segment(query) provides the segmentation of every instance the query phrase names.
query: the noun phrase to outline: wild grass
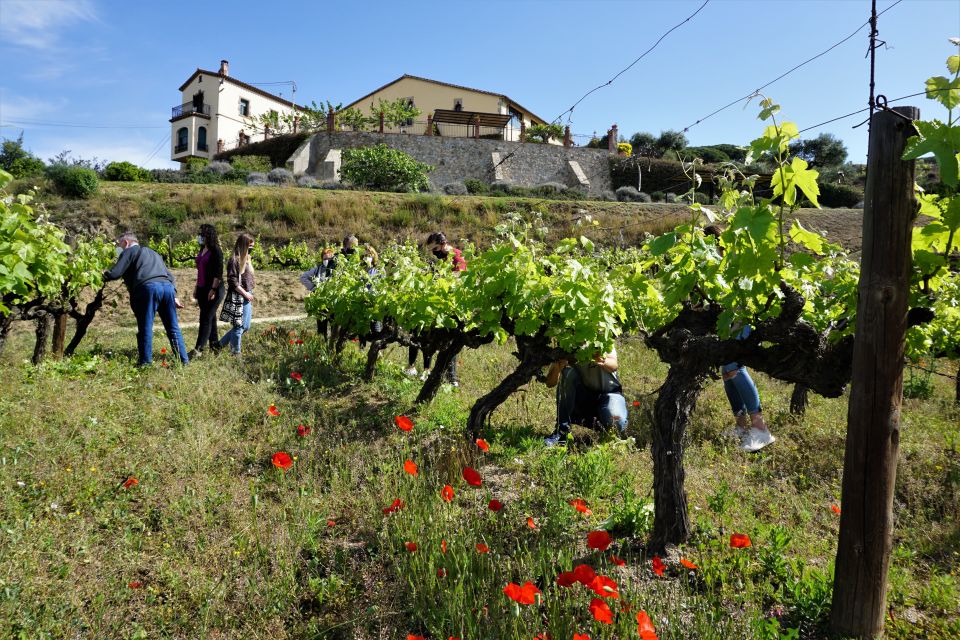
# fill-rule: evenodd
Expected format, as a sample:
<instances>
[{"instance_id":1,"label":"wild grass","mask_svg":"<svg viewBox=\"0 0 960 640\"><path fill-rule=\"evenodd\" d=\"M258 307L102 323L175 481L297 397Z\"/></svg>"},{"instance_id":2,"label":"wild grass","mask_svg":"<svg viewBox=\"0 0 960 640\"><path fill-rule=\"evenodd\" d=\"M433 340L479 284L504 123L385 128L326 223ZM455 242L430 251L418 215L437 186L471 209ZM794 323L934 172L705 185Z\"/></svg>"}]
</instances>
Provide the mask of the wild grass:
<instances>
[{"instance_id":1,"label":"wild grass","mask_svg":"<svg viewBox=\"0 0 960 640\"><path fill-rule=\"evenodd\" d=\"M20 334L0 360L0 484L0 637L405 638L409 632L436 638L530 638L540 632L567 639L576 631L597 638L636 637L636 610L648 611L661 638L778 638L797 628L802 637L820 637L829 602L838 520L830 505L839 504L846 399L815 399L803 420L789 416L789 387L757 375L764 404L778 443L757 455L742 454L723 435L731 420L720 383L710 384L700 401L686 443L687 488L696 532L691 543L667 555L665 577L654 576L643 544L650 527L651 471L648 410L665 371L653 354L632 340L618 348L631 413L628 442L580 428L568 450L541 447L554 419L552 394L536 382L514 395L493 417L487 454L461 435L469 405L514 363L507 345L463 353L460 390L446 389L420 413L410 434L397 430L392 417L409 412L419 385L400 373L406 350L391 349L372 384L358 382L363 357L351 343L339 362L318 347L306 323L272 330L256 329L245 338L243 360L205 357L186 367L135 369L132 333L96 327L83 353L66 362L29 366L29 335ZM960 632L960 507L960 412L953 406L951 381L937 377L932 399L905 401L895 510L896 527L889 593L891 638L953 638ZM611 627L593 621L587 609L593 592L555 584L557 574L583 562L617 581L621 598L608 601L618 617ZM515 605L501 593L505 583L529 580L543 592L541 605ZM605 526L616 538L606 553L587 549L584 535ZM272 467L271 456L282 449L295 457L289 472ZM471 488L460 476L464 465L478 469L484 484ZM728 542L733 531L751 535L751 549L731 549ZM568 500L585 499L593 514L577 513ZM402 471L406 458L420 465L416 477ZM445 483L457 493L449 504L439 497ZM382 511L398 498L406 505L390 515ZM499 513L486 507L492 497L505 504ZM678 565L680 556L699 566L693 572ZM297 435L298 424L311 427L305 438Z\"/></svg>"}]
</instances>

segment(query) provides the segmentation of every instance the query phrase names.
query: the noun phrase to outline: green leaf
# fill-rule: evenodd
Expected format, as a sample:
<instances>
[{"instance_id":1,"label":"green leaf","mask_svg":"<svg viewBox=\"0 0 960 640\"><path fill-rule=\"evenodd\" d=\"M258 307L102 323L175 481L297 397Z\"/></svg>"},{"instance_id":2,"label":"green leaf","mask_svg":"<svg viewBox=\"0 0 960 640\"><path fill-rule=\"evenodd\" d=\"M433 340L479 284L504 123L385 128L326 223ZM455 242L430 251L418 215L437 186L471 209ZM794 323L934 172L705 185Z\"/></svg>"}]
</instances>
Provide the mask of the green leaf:
<instances>
[{"instance_id":1,"label":"green leaf","mask_svg":"<svg viewBox=\"0 0 960 640\"><path fill-rule=\"evenodd\" d=\"M960 55L952 55L947 58L947 67L950 73L956 74L960 73Z\"/></svg>"},{"instance_id":2,"label":"green leaf","mask_svg":"<svg viewBox=\"0 0 960 640\"><path fill-rule=\"evenodd\" d=\"M799 220L795 220L790 231L790 236L793 241L818 255L822 255L823 251L824 239L818 234L814 232L806 230L801 224Z\"/></svg>"},{"instance_id":3,"label":"green leaf","mask_svg":"<svg viewBox=\"0 0 960 640\"><path fill-rule=\"evenodd\" d=\"M926 82L926 98L940 102L946 109L952 109L960 105L960 78L955 78L951 80L942 76L930 77Z\"/></svg>"},{"instance_id":4,"label":"green leaf","mask_svg":"<svg viewBox=\"0 0 960 640\"><path fill-rule=\"evenodd\" d=\"M935 157L940 168L941 180L944 184L950 187L957 187L959 172L957 148L960 147L960 127L951 127L934 119L933 121L918 121L914 123L920 135L908 139L902 159L907 160L915 159L931 152Z\"/></svg>"},{"instance_id":5,"label":"green leaf","mask_svg":"<svg viewBox=\"0 0 960 640\"><path fill-rule=\"evenodd\" d=\"M669 232L653 240L649 245L649 250L652 255L657 256L664 254L676 244L677 237L675 232Z\"/></svg>"}]
</instances>

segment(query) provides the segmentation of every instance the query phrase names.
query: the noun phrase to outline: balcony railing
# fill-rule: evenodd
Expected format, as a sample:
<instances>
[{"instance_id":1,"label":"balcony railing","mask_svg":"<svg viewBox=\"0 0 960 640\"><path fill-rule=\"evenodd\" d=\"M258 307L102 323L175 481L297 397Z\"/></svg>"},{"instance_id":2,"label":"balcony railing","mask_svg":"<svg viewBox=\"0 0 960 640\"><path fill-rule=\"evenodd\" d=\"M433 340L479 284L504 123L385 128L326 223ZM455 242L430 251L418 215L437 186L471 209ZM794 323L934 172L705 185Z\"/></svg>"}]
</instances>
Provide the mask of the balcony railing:
<instances>
[{"instance_id":1,"label":"balcony railing","mask_svg":"<svg viewBox=\"0 0 960 640\"><path fill-rule=\"evenodd\" d=\"M181 143L183 144L178 144L175 146L174 153L176 154L184 152L188 150L188 144L186 143Z\"/></svg>"},{"instance_id":2,"label":"balcony railing","mask_svg":"<svg viewBox=\"0 0 960 640\"><path fill-rule=\"evenodd\" d=\"M211 112L211 106L208 104L196 105L192 102L176 106L172 108L172 114L171 119L174 119L195 114L200 115L210 116Z\"/></svg>"}]
</instances>

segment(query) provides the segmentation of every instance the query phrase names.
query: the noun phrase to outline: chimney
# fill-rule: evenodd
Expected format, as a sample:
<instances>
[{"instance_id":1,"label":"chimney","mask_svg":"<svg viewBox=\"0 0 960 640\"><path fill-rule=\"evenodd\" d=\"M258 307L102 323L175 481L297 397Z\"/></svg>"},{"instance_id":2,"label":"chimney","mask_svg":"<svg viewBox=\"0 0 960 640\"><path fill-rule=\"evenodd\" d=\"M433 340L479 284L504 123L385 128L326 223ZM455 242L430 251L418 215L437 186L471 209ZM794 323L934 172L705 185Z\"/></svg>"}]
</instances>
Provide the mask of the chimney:
<instances>
[{"instance_id":1,"label":"chimney","mask_svg":"<svg viewBox=\"0 0 960 640\"><path fill-rule=\"evenodd\" d=\"M219 74L222 76L229 76L229 64L228 60L221 60Z\"/></svg>"}]
</instances>

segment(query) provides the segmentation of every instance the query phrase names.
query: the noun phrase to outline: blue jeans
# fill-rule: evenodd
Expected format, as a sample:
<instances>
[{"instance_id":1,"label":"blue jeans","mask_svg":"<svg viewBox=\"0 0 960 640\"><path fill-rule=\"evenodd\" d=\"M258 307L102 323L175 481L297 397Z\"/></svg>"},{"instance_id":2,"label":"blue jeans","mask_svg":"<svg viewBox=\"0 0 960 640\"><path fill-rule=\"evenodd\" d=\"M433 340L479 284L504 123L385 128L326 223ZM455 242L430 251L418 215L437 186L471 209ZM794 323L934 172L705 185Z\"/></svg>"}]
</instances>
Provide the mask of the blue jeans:
<instances>
[{"instance_id":1,"label":"blue jeans","mask_svg":"<svg viewBox=\"0 0 960 640\"><path fill-rule=\"evenodd\" d=\"M563 369L557 389L557 433L564 437L569 433L571 424L591 425L596 421L605 428L615 427L623 434L627 424L627 407L625 397L620 392L602 393L589 389L583 384L579 371L573 366Z\"/></svg>"},{"instance_id":2,"label":"blue jeans","mask_svg":"<svg viewBox=\"0 0 960 640\"><path fill-rule=\"evenodd\" d=\"M243 334L249 331L252 317L252 304L248 301L244 300L242 306L242 324L238 327L231 327L220 340L220 347L230 346L231 353L238 354L241 352L241 339Z\"/></svg>"},{"instance_id":3,"label":"blue jeans","mask_svg":"<svg viewBox=\"0 0 960 640\"><path fill-rule=\"evenodd\" d=\"M138 327L137 340L139 366L151 364L153 355L153 326L155 314L159 313L173 352L178 355L183 364L190 362L179 326L175 301L176 294L173 284L165 280L155 280L144 283L131 292L130 303L136 318Z\"/></svg>"},{"instance_id":4,"label":"blue jeans","mask_svg":"<svg viewBox=\"0 0 960 640\"><path fill-rule=\"evenodd\" d=\"M724 379L724 388L731 406L732 410L735 415L742 413L753 414L761 411L761 404L757 388L746 368L741 366L734 361L723 366L722 370L724 374L736 372L733 377ZM752 329L746 325L735 338L741 341L750 335Z\"/></svg>"}]
</instances>

